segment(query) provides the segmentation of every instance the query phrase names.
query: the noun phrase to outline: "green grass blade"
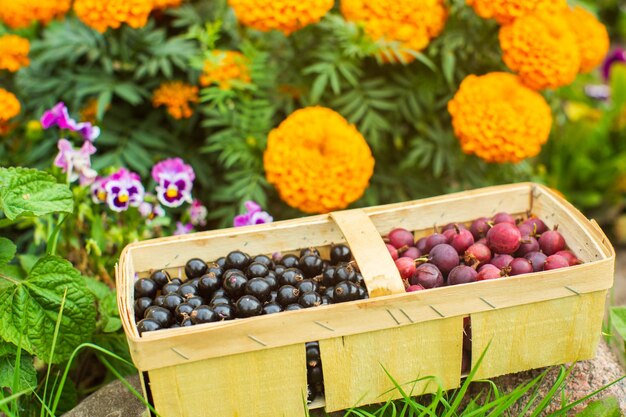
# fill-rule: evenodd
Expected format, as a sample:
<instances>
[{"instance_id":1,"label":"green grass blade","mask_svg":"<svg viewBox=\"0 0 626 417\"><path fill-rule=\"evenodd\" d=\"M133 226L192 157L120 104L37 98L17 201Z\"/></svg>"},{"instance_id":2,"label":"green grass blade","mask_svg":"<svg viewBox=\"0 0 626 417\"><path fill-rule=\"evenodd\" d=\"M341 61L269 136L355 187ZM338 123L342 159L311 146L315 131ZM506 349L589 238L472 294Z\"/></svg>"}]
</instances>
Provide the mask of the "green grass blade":
<instances>
[{"instance_id":1,"label":"green grass blade","mask_svg":"<svg viewBox=\"0 0 626 417\"><path fill-rule=\"evenodd\" d=\"M49 357L50 361L53 358L54 352L56 348L62 316L67 295L67 288L66 288L62 299L61 304L55 325L50 353ZM46 405L46 399L48 386L48 382L52 366L48 364L44 386L43 398L41 401L42 405ZM42 407L40 415L43 417L44 415L44 407ZM54 416L54 413L50 413L51 416Z\"/></svg>"},{"instance_id":2,"label":"green grass blade","mask_svg":"<svg viewBox=\"0 0 626 417\"><path fill-rule=\"evenodd\" d=\"M570 374L573 369L573 365L566 370L563 366L560 367L559 374L554 384L546 395L542 400L537 407L533 412L530 417L538 417L549 404L552 400L558 390L562 388L565 381Z\"/></svg>"}]
</instances>

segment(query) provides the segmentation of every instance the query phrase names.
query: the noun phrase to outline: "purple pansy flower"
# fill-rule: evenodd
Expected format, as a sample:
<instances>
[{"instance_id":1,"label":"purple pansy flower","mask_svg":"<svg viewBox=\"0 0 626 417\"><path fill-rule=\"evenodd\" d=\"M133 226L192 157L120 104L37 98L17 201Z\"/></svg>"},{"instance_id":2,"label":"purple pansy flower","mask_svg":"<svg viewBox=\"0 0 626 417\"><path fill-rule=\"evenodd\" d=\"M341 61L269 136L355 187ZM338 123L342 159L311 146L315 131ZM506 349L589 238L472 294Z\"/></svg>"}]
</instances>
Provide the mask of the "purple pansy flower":
<instances>
[{"instance_id":1,"label":"purple pansy flower","mask_svg":"<svg viewBox=\"0 0 626 417\"><path fill-rule=\"evenodd\" d=\"M67 129L78 133L86 140L93 141L100 135L100 129L88 122L77 123L76 121L69 116L69 113L67 108L63 102L58 102L52 109L45 111L40 120L43 128L46 129L56 125L61 129Z\"/></svg>"},{"instance_id":2,"label":"purple pansy flower","mask_svg":"<svg viewBox=\"0 0 626 417\"><path fill-rule=\"evenodd\" d=\"M124 168L120 168L117 172L109 176L106 180L104 187L106 194L107 203L110 209L117 212L121 212L126 210L131 206L139 206L143 200L145 190L138 174L129 171Z\"/></svg>"},{"instance_id":3,"label":"purple pansy flower","mask_svg":"<svg viewBox=\"0 0 626 417\"><path fill-rule=\"evenodd\" d=\"M235 216L233 223L235 227L258 224L269 223L273 221L273 218L267 212L263 211L260 205L253 201L246 201L245 205L247 212L243 214Z\"/></svg>"},{"instance_id":4,"label":"purple pansy flower","mask_svg":"<svg viewBox=\"0 0 626 417\"><path fill-rule=\"evenodd\" d=\"M158 204L152 204L148 202L144 201L139 205L138 209L141 215L146 219L146 223L150 223L153 220L158 217L164 217L166 213L164 209Z\"/></svg>"},{"instance_id":5,"label":"purple pansy flower","mask_svg":"<svg viewBox=\"0 0 626 417\"><path fill-rule=\"evenodd\" d=\"M96 149L91 142L86 141L80 149L74 149L73 145L66 139L60 139L57 144L59 152L54 161L54 165L61 168L63 172L68 174L68 181L73 182L79 179L81 185L88 185L92 183L97 176L97 172L91 168L90 156L96 152Z\"/></svg>"},{"instance_id":6,"label":"purple pansy flower","mask_svg":"<svg viewBox=\"0 0 626 417\"><path fill-rule=\"evenodd\" d=\"M182 235L187 234L193 231L193 224L190 223L184 224L181 222L176 222L176 229L173 234L176 235Z\"/></svg>"},{"instance_id":7,"label":"purple pansy flower","mask_svg":"<svg viewBox=\"0 0 626 417\"><path fill-rule=\"evenodd\" d=\"M152 170L152 176L158 184L156 188L158 200L164 205L170 207L179 207L185 202L192 202L191 191L193 187L193 182L195 178L195 174L191 166L184 163L182 159L178 158L171 158L160 162L155 165Z\"/></svg>"},{"instance_id":8,"label":"purple pansy flower","mask_svg":"<svg viewBox=\"0 0 626 417\"><path fill-rule=\"evenodd\" d=\"M107 194L105 189L105 185L109 177L97 177L92 184L90 189L93 202L97 204L101 204L106 202L106 198Z\"/></svg>"},{"instance_id":9,"label":"purple pansy flower","mask_svg":"<svg viewBox=\"0 0 626 417\"><path fill-rule=\"evenodd\" d=\"M204 226L206 225L206 220L208 213L207 209L198 199L194 199L189 209L190 220L193 225L197 225Z\"/></svg>"},{"instance_id":10,"label":"purple pansy flower","mask_svg":"<svg viewBox=\"0 0 626 417\"><path fill-rule=\"evenodd\" d=\"M622 63L622 64L626 63L626 52L623 48L617 47L606 56L601 68L602 74L605 81L609 81L611 68L614 64L618 63Z\"/></svg>"}]
</instances>

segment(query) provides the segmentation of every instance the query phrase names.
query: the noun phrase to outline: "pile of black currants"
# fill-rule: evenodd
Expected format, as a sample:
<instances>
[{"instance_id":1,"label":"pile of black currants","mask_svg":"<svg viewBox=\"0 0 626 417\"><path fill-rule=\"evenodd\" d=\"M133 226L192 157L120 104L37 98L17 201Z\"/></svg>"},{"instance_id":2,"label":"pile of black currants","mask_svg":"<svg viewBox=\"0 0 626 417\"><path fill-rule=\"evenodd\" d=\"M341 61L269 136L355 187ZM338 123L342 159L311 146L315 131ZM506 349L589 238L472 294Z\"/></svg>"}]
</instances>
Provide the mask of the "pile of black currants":
<instances>
[{"instance_id":1,"label":"pile of black currants","mask_svg":"<svg viewBox=\"0 0 626 417\"><path fill-rule=\"evenodd\" d=\"M191 259L185 265L186 282L177 277L172 278L166 270L154 270L149 277L137 280L134 285L135 313L139 333L167 328L174 328L301 309L368 298L363 279L352 258L352 253L346 245L338 244L331 247L329 260L323 260L317 248L303 248L298 255L292 254L271 257L264 255L251 256L239 250L233 251L226 256L209 263L197 258Z\"/></svg>"}]
</instances>

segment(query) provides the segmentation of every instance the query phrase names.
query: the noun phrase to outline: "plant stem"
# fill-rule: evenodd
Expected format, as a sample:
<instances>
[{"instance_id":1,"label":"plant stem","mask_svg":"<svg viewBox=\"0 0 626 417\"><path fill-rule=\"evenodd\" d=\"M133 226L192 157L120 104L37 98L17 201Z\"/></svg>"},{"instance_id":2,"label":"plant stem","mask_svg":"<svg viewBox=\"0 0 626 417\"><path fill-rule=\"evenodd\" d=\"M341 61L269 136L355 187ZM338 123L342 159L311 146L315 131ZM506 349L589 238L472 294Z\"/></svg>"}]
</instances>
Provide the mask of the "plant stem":
<instances>
[{"instance_id":1,"label":"plant stem","mask_svg":"<svg viewBox=\"0 0 626 417\"><path fill-rule=\"evenodd\" d=\"M14 278L8 276L4 274L0 273L0 278L11 282L17 285L21 283L22 282Z\"/></svg>"}]
</instances>

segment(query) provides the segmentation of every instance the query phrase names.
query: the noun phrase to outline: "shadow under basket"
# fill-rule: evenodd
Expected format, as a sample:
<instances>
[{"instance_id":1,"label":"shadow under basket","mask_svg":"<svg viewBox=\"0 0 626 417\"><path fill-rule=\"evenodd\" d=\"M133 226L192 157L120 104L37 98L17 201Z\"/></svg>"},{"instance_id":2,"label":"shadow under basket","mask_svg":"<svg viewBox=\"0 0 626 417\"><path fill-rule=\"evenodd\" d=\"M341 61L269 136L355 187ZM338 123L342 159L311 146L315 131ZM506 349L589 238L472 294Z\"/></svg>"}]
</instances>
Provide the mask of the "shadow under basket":
<instances>
[{"instance_id":1,"label":"shadow under basket","mask_svg":"<svg viewBox=\"0 0 626 417\"><path fill-rule=\"evenodd\" d=\"M554 192L540 184L524 183L486 188L415 201L339 212L276 223L156 239L132 244L123 249L116 271L119 310L134 362L142 377L144 392L162 417L247 417L306 416L307 408L324 407L329 412L401 397L389 375L407 392L417 395L460 386L462 377L463 319L470 316L472 327L472 366L487 348L476 378L487 378L524 370L593 358L599 341L606 296L613 283L614 249L600 228ZM305 247L316 247L325 254L332 243L348 243L370 294L369 299L237 320L138 334L133 307L133 283L154 269L165 269L184 279L184 263L195 256L210 262L238 248L252 255L290 252ZM434 226L452 222L467 223L480 216L489 216L502 211L520 215L532 212L550 227L556 225L583 264L562 269L409 293L405 293L403 283L381 237L398 226L415 232L416 236L432 233ZM305 342L319 340L325 389L324 397L307 406Z\"/></svg>"}]
</instances>

